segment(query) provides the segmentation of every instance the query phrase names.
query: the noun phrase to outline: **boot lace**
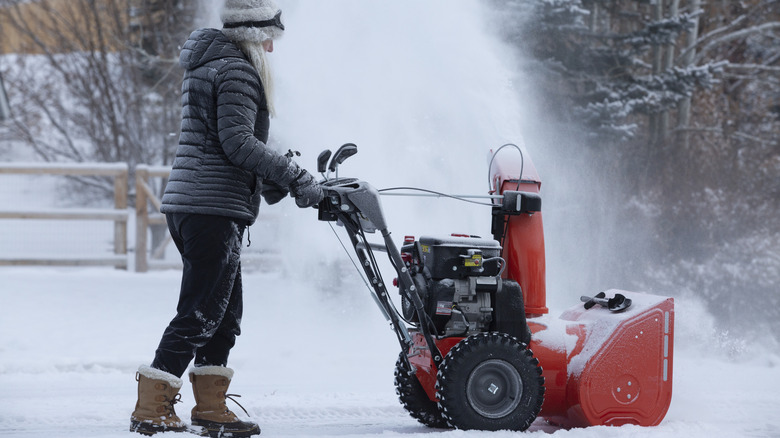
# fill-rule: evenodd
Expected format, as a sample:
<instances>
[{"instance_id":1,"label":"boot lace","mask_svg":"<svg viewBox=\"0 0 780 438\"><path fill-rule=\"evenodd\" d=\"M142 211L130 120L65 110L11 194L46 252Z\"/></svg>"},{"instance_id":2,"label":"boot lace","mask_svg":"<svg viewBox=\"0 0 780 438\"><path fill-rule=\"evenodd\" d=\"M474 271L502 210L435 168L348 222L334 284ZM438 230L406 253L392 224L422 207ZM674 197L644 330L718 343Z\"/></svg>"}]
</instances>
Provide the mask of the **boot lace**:
<instances>
[{"instance_id":1,"label":"boot lace","mask_svg":"<svg viewBox=\"0 0 780 438\"><path fill-rule=\"evenodd\" d=\"M230 399L232 401L242 409L249 418L250 415L248 412L234 397L241 397L241 395L237 394L225 394L226 399Z\"/></svg>"},{"instance_id":2,"label":"boot lace","mask_svg":"<svg viewBox=\"0 0 780 438\"><path fill-rule=\"evenodd\" d=\"M181 402L181 395L182 394L178 393L172 398L174 399L167 400L168 404L167 410L171 413L175 415L175 410L174 405Z\"/></svg>"}]
</instances>

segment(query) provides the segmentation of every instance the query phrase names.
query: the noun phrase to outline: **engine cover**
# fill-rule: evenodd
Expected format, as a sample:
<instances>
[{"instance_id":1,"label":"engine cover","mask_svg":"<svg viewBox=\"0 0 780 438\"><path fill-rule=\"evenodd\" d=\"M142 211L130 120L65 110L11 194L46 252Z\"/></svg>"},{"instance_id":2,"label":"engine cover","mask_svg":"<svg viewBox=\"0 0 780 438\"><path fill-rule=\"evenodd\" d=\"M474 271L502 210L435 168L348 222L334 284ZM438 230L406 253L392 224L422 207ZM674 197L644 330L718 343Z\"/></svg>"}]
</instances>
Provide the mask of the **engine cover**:
<instances>
[{"instance_id":1,"label":"engine cover","mask_svg":"<svg viewBox=\"0 0 780 438\"><path fill-rule=\"evenodd\" d=\"M406 240L401 252L407 267L412 270L413 280L423 305L423 310L432 323L439 338L462 337L481 332L495 331L508 334L527 344L530 340L530 331L527 325L523 296L519 283L499 276L503 260L500 256L501 248L498 241L471 237L452 236L443 238L421 237L415 241L411 239ZM415 325L420 323L411 301L402 295L402 308L404 317Z\"/></svg>"},{"instance_id":2,"label":"engine cover","mask_svg":"<svg viewBox=\"0 0 780 438\"><path fill-rule=\"evenodd\" d=\"M419 244L418 250L422 265L429 271L431 278L436 279L462 279L472 276L497 276L500 271L502 261L500 257L501 249L499 242L491 239L452 236L444 237L431 237L421 236L415 245ZM405 245L402 249L402 253L415 253L413 245Z\"/></svg>"}]
</instances>

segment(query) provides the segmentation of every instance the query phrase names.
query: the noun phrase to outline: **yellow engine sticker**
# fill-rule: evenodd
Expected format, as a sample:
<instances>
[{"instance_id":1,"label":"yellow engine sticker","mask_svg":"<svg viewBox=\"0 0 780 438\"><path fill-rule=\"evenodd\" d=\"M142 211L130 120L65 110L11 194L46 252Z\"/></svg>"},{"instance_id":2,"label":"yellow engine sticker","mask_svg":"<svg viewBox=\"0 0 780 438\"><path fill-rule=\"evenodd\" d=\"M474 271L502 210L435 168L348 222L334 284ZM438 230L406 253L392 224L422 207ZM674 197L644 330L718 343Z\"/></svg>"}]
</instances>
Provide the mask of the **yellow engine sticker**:
<instances>
[{"instance_id":1,"label":"yellow engine sticker","mask_svg":"<svg viewBox=\"0 0 780 438\"><path fill-rule=\"evenodd\" d=\"M467 267L480 267L482 264L482 255L476 254L469 257L471 258L464 259L464 266Z\"/></svg>"}]
</instances>

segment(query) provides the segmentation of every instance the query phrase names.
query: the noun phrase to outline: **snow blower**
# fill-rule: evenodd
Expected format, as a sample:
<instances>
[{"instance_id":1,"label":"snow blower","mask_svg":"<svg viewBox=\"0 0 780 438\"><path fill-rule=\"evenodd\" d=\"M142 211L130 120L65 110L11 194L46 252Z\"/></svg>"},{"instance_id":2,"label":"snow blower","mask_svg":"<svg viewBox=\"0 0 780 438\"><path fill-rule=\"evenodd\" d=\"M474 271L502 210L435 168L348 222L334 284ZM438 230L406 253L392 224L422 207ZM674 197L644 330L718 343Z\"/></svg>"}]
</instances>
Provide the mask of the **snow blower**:
<instances>
[{"instance_id":1,"label":"snow blower","mask_svg":"<svg viewBox=\"0 0 780 438\"><path fill-rule=\"evenodd\" d=\"M646 294L611 290L586 297L554 319L546 308L545 257L539 177L527 153L515 145L505 145L495 151L489 165L493 240L469 235L405 237L400 249L392 239L381 205L379 191L363 180L338 177L338 166L357 151L355 144L345 144L334 154L325 150L318 158L318 171L323 174L325 198L318 206L318 220L338 223L345 228L370 292L398 338L401 348L395 371L395 384L401 403L413 418L430 427L487 430L525 430L539 417L562 427L633 424L647 426L660 424L671 402L674 310L673 299ZM393 282L400 295L400 307L394 304L374 253L386 252L397 277ZM366 234L381 233L382 243L369 242Z\"/></svg>"}]
</instances>

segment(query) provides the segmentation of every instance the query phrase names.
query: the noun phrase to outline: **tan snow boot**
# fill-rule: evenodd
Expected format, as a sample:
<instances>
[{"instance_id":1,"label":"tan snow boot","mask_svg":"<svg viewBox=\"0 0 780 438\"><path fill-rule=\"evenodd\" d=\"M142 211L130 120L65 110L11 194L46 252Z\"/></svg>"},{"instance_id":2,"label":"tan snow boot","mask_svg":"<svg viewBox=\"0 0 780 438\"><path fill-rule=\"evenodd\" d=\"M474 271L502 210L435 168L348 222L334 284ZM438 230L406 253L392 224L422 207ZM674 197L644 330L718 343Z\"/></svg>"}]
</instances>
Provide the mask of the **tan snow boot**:
<instances>
[{"instance_id":1,"label":"tan snow boot","mask_svg":"<svg viewBox=\"0 0 780 438\"><path fill-rule=\"evenodd\" d=\"M187 427L176 414L173 405L181 400L179 392L182 385L182 380L172 374L147 366L140 366L135 376L138 383L138 400L131 416L130 431L140 433L144 435L153 435L158 432L185 432Z\"/></svg>"},{"instance_id":2,"label":"tan snow boot","mask_svg":"<svg viewBox=\"0 0 780 438\"><path fill-rule=\"evenodd\" d=\"M239 396L234 394L226 394L233 375L233 370L227 367L215 366L194 367L190 372L189 376L193 389L196 404L191 413L191 421L193 426L201 426L208 435L212 437L230 436L235 437L247 437L260 434L260 429L258 425L252 422L240 420L236 415L227 408L226 401L228 397L235 402L232 396ZM236 402L248 414L246 410Z\"/></svg>"}]
</instances>

